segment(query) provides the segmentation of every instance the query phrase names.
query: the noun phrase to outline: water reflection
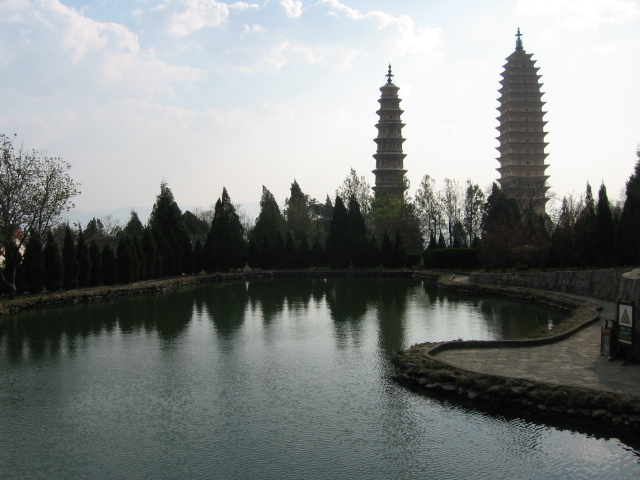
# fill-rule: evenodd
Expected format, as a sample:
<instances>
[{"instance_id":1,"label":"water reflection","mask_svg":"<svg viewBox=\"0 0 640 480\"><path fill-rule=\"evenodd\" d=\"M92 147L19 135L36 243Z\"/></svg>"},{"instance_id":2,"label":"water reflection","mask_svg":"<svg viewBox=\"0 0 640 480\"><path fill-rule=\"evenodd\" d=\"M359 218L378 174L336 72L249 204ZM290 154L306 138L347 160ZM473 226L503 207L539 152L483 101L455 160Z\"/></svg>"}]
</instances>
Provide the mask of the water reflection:
<instances>
[{"instance_id":1,"label":"water reflection","mask_svg":"<svg viewBox=\"0 0 640 480\"><path fill-rule=\"evenodd\" d=\"M242 326L245 316L245 309L251 297L251 292L247 293L247 288L245 282L233 282L235 283L215 285L201 292L204 308L215 327L217 332L222 336L229 336Z\"/></svg>"},{"instance_id":2,"label":"water reflection","mask_svg":"<svg viewBox=\"0 0 640 480\"><path fill-rule=\"evenodd\" d=\"M8 358L16 360L25 357L33 358L56 357L63 351L72 356L76 350L84 346L89 338L105 334L112 335L117 331L125 335L137 332L155 333L166 346L180 336L187 328L192 318L194 302L187 292L171 292L166 294L155 296L135 297L62 307L57 307L25 312L17 316L13 315L0 323L0 347L5 346Z\"/></svg>"},{"instance_id":3,"label":"water reflection","mask_svg":"<svg viewBox=\"0 0 640 480\"><path fill-rule=\"evenodd\" d=\"M419 396L391 381L389 356L412 343L461 336L488 339L536 326L536 315L545 316L548 311L525 306L534 316L520 317L520 306L503 300L441 295L420 281L369 279L317 279L207 285L172 293L44 310L11 317L0 323L0 433L4 446L0 451L0 478L170 478L211 478L272 478L469 478L528 478L560 478L637 478L636 458L619 445L512 418L487 414L433 398ZM528 327L502 325L511 322L526 323ZM596 451L604 461L587 457ZM580 469L589 464L590 473Z\"/></svg>"},{"instance_id":4,"label":"water reflection","mask_svg":"<svg viewBox=\"0 0 640 480\"><path fill-rule=\"evenodd\" d=\"M211 320L218 335L227 337L242 329L248 314L260 319L264 326L270 325L287 312L306 312L326 305L334 327L334 337L338 348L360 344L365 333L373 327L366 320L373 315L379 347L389 355L413 342L450 340L452 335L445 336L444 330L467 328L466 339L519 338L542 326L559 321L561 314L523 303L461 295L442 295L431 283L409 280L329 278L304 280L276 280L249 282L235 282L194 287L186 290L158 295L135 297L26 312L19 316L11 316L0 323L0 344L8 358L16 360L26 356L33 358L59 355L62 350L70 355L92 336L136 333L157 334L166 349L188 329L192 318L204 316ZM419 338L409 339L406 321L408 307L417 319Z\"/></svg>"}]
</instances>

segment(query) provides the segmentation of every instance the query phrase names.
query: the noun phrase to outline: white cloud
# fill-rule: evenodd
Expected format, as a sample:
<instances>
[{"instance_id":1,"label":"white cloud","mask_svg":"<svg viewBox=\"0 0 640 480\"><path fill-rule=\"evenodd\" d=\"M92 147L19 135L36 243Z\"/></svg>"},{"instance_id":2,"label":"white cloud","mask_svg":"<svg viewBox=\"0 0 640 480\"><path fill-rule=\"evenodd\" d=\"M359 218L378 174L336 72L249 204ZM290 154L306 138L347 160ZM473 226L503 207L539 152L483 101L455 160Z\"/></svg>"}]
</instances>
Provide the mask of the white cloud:
<instances>
[{"instance_id":1,"label":"white cloud","mask_svg":"<svg viewBox=\"0 0 640 480\"><path fill-rule=\"evenodd\" d=\"M0 51L12 53L3 62L10 75L22 75L27 80L13 83L13 87L30 95L38 96L57 81L56 89L62 90L76 86L80 95L96 88L102 91L115 91L138 95L163 95L172 94L172 83L177 82L189 84L200 80L204 74L201 69L168 65L157 58L153 50L142 50L137 35L123 26L115 23L98 22L84 16L77 10L68 7L55 0L44 0L36 3L26 2L0 5L0 16L6 14L11 21L0 26L7 36L0 37ZM16 34L21 38L19 42L11 41ZM34 72L48 72L45 76Z\"/></svg>"},{"instance_id":2,"label":"white cloud","mask_svg":"<svg viewBox=\"0 0 640 480\"><path fill-rule=\"evenodd\" d=\"M252 64L238 65L232 68L234 72L246 74L253 74L258 72L277 73L287 64L286 52L290 47L289 42L282 42L282 43L267 49L260 51L252 51L260 58Z\"/></svg>"},{"instance_id":3,"label":"white cloud","mask_svg":"<svg viewBox=\"0 0 640 480\"><path fill-rule=\"evenodd\" d=\"M638 2L627 0L519 0L517 10L522 15L535 17L546 16L554 16L563 26L573 29L592 28L604 23L617 23L634 20L640 15L640 9Z\"/></svg>"},{"instance_id":4,"label":"white cloud","mask_svg":"<svg viewBox=\"0 0 640 480\"><path fill-rule=\"evenodd\" d=\"M270 103L261 103L262 110L268 112L270 117L275 117L282 121L291 122L295 120L295 114L292 109L290 105L286 104Z\"/></svg>"},{"instance_id":5,"label":"white cloud","mask_svg":"<svg viewBox=\"0 0 640 480\"><path fill-rule=\"evenodd\" d=\"M237 65L231 68L235 73L248 74L264 73L273 74L279 73L286 65L291 64L302 65L300 64L330 66L334 68L345 69L351 68L359 54L355 49L338 47L320 46L309 46L287 42L282 42L271 47L255 50L235 49L228 52L242 53L258 59L254 61Z\"/></svg>"},{"instance_id":6,"label":"white cloud","mask_svg":"<svg viewBox=\"0 0 640 480\"><path fill-rule=\"evenodd\" d=\"M328 14L335 16L343 15L350 20L361 21L372 21L378 29L395 29L398 35L394 43L396 51L394 53L401 56L414 55L424 55L432 53L440 41L441 33L439 29L428 27L416 28L415 23L409 16L400 14L396 16L380 11L376 10L364 13L345 5L338 0L320 0L317 5L324 5L331 9Z\"/></svg>"},{"instance_id":7,"label":"white cloud","mask_svg":"<svg viewBox=\"0 0 640 480\"><path fill-rule=\"evenodd\" d=\"M598 45L594 48L595 52L602 54L606 54L614 52L618 50L616 45L612 43L606 43L608 44L604 44Z\"/></svg>"},{"instance_id":8,"label":"white cloud","mask_svg":"<svg viewBox=\"0 0 640 480\"><path fill-rule=\"evenodd\" d=\"M249 4L245 2L238 2L236 3L228 5L230 9L240 11L244 10L253 9L257 10L260 8L259 5L255 4Z\"/></svg>"},{"instance_id":9,"label":"white cloud","mask_svg":"<svg viewBox=\"0 0 640 480\"><path fill-rule=\"evenodd\" d=\"M167 29L169 33L180 36L184 36L202 29L221 26L228 21L229 13L229 5L213 0L165 0L165 2L158 5L149 11L153 13L166 15ZM244 8L248 4L241 3L235 8Z\"/></svg>"},{"instance_id":10,"label":"white cloud","mask_svg":"<svg viewBox=\"0 0 640 480\"><path fill-rule=\"evenodd\" d=\"M248 34L253 33L265 33L267 30L263 27L260 25L252 25L250 26L246 24L244 24L243 29L243 33L242 31L241 37L243 37Z\"/></svg>"},{"instance_id":11,"label":"white cloud","mask_svg":"<svg viewBox=\"0 0 640 480\"><path fill-rule=\"evenodd\" d=\"M299 18L302 14L303 9L302 6L302 2L298 0L280 0L280 4L284 7L288 17L293 18Z\"/></svg>"}]
</instances>

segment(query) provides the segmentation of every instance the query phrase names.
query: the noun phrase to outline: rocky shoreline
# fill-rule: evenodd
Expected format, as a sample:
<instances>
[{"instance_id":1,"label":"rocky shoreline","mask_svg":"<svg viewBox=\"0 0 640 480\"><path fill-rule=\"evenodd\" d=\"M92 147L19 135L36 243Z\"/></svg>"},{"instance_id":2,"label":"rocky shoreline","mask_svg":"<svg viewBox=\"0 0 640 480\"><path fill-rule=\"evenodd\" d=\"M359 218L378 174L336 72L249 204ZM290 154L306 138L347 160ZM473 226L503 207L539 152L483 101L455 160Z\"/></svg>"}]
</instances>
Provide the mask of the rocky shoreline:
<instances>
[{"instance_id":1,"label":"rocky shoreline","mask_svg":"<svg viewBox=\"0 0 640 480\"><path fill-rule=\"evenodd\" d=\"M243 281L265 279L292 278L367 277L407 278L417 276L422 279L436 281L441 273L424 271L416 275L416 271L410 270L384 270L380 269L364 270L333 270L312 269L308 270L295 270L263 271L259 270L227 273L205 273L138 282L130 284L97 287L32 295L20 296L12 300L6 299L0 299L0 316L35 308L41 308L49 306L99 301L124 296L128 296L161 293L180 288L202 284L232 281Z\"/></svg>"}]
</instances>

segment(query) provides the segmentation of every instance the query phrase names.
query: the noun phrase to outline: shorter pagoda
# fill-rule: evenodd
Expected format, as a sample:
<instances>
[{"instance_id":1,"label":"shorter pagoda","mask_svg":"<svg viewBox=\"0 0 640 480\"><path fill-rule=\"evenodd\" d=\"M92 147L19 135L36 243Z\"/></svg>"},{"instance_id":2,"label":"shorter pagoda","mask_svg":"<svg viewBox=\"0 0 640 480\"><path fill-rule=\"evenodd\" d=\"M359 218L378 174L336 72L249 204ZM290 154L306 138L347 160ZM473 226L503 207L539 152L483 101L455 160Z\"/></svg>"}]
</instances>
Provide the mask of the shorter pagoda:
<instances>
[{"instance_id":1,"label":"shorter pagoda","mask_svg":"<svg viewBox=\"0 0 640 480\"><path fill-rule=\"evenodd\" d=\"M376 112L379 116L379 120L376 126L379 135L374 140L377 145L377 151L373 156L376 161L376 167L373 171L375 178L375 184L373 188L376 198L386 196L403 200L404 193L407 188L404 177L407 171L404 167L404 159L407 155L403 153L402 146L405 140L402 136L402 129L405 125L400 121L403 110L399 108L401 100L398 96L399 87L392 83L391 65L389 65L387 81L380 89L381 93L380 104L380 109Z\"/></svg>"}]
</instances>

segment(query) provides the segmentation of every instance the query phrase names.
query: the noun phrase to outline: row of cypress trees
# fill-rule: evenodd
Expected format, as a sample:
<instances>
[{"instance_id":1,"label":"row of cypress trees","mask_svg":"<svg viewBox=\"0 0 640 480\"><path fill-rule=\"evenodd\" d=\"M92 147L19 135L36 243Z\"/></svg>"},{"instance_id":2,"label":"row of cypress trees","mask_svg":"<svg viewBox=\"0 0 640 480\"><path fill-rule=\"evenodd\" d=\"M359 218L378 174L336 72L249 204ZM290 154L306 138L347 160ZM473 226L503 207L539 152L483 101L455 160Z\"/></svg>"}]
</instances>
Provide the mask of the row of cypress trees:
<instances>
[{"instance_id":1,"label":"row of cypress trees","mask_svg":"<svg viewBox=\"0 0 640 480\"><path fill-rule=\"evenodd\" d=\"M193 243L184 224L184 218L167 185L163 182L147 226L130 236L126 230L117 240L117 248L113 241L85 240L85 233L81 230L74 235L70 227L66 226L61 248L49 231L43 243L39 238L29 239L22 263L18 267L16 282L18 294L106 285L122 284L174 275L198 273L204 270L210 272L223 272L249 265L265 269L291 269L330 266L334 268L357 268L376 267L399 268L406 265L406 255L399 230L392 241L386 230L380 247L374 234L368 238L365 222L355 197L350 198L348 210L337 195L327 238L323 245L318 235L311 247L304 232L300 241L296 242L291 231L286 230L286 238L282 234L280 218L269 212L269 205L263 208L254 229L247 235L225 188L216 203L212 223L204 243L198 238ZM269 232L274 232L270 239Z\"/></svg>"}]
</instances>

